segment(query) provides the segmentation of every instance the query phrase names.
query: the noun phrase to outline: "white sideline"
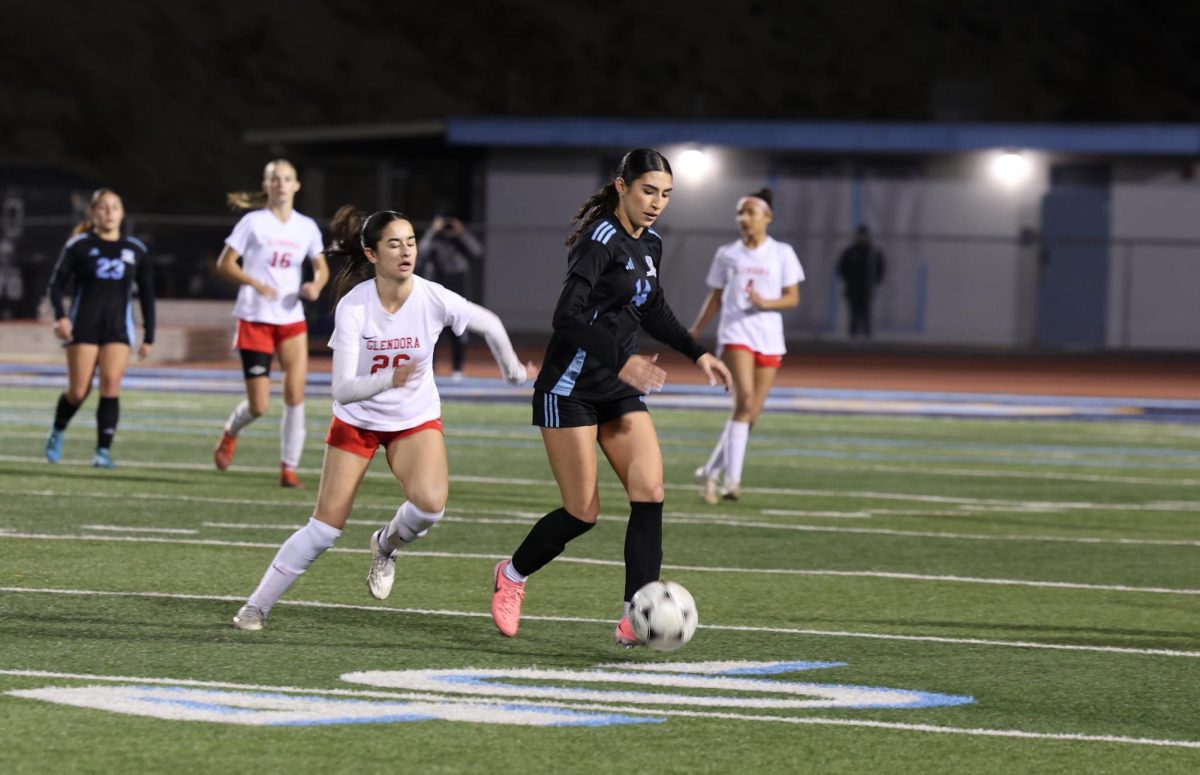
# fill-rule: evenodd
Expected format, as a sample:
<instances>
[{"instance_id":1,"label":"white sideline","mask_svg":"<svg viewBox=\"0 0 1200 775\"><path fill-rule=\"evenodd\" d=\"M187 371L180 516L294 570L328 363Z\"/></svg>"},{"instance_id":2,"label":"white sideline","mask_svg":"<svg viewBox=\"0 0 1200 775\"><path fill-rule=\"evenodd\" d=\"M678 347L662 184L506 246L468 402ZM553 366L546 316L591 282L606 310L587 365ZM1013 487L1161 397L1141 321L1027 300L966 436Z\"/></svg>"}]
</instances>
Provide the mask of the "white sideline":
<instances>
[{"instance_id":1,"label":"white sideline","mask_svg":"<svg viewBox=\"0 0 1200 775\"><path fill-rule=\"evenodd\" d=\"M1200 512L1200 501L1154 501L1146 503L1122 504L1073 501L1027 501L991 498L973 498L954 496L941 496L888 492L828 490L764 487L741 487L742 494L766 494L775 495L920 502L989 507L1017 510L1060 510L1079 509L1083 510ZM537 479L505 477L470 476L451 473L451 481L504 486L558 488L553 479ZM119 467L133 469L138 468L213 472L212 464L192 463L173 463L122 459ZM32 456L0 455L0 462L44 464L44 458ZM265 466L241 466L238 471L278 475L278 468ZM664 484L666 490L696 492L696 485L669 482ZM58 466L90 467L89 460L59 461ZM368 470L366 476L370 478L395 479L389 472ZM603 481L598 484L602 489L617 490L622 486L616 482ZM297 468L298 473L309 475L320 475L320 468Z\"/></svg>"},{"instance_id":2,"label":"white sideline","mask_svg":"<svg viewBox=\"0 0 1200 775\"><path fill-rule=\"evenodd\" d=\"M663 570L703 573L722 573L869 578L1026 587L1031 588L1196 596L1200 594L1200 589L1190 588L1148 587L1014 579L877 571L850 571L825 569L749 568L663 564ZM277 549L278 543L226 541L211 539L175 539L154 537L25 533L0 530L0 540L98 541ZM445 552L406 550L405 555L412 557L449 559L480 559L493 560L504 559L507 555L489 553ZM593 559L561 556L555 561L599 566L624 567L623 561ZM334 547L327 552L363 554L370 550Z\"/></svg>"},{"instance_id":3,"label":"white sideline","mask_svg":"<svg viewBox=\"0 0 1200 775\"><path fill-rule=\"evenodd\" d=\"M759 722L765 721L818 726L836 726L959 735L1093 743L1108 743L1196 749L1200 747L1200 741L1131 737L1115 735L1097 735L963 727L804 716L789 717L725 712L693 711L668 708L614 705L601 703L550 702L522 699L521 704L526 705L631 714L696 718L713 718ZM28 678L39 678L215 688L257 692L270 692L391 699L435 700L441 702L470 702L474 704L507 704L510 699L460 698L445 695L364 690L324 689L179 679L175 680L156 677L117 676L18 669L0 669L0 675Z\"/></svg>"},{"instance_id":4,"label":"white sideline","mask_svg":"<svg viewBox=\"0 0 1200 775\"><path fill-rule=\"evenodd\" d=\"M716 512L705 513L667 511L663 513L667 521L682 524L702 524L808 532L877 535L897 537L932 538L951 540L1071 543L1098 545L1199 546L1200 540L1182 539L1113 538L1089 536L1062 536L1031 534L1012 534L960 533L945 531L925 531L758 522ZM239 505L302 507L304 502L283 500L236 498L145 493L106 493L47 490L10 490L9 495L34 497L133 500L154 500ZM763 514L781 516L813 516L837 518L859 518L877 512L799 512L763 508ZM534 519L541 516L541 512L512 510L454 509L460 514L493 514ZM485 524L514 524L518 522L494 520L474 520L457 515L449 521L474 522ZM251 526L229 523L205 522L206 526L249 530ZM361 504L356 509L392 511L395 505ZM282 529L283 525L253 525L257 527ZM882 514L895 513L899 510L877 510ZM912 511L907 513L920 515L925 512Z\"/></svg>"},{"instance_id":5,"label":"white sideline","mask_svg":"<svg viewBox=\"0 0 1200 775\"><path fill-rule=\"evenodd\" d=\"M785 635L931 643L951 645L981 646L1142 656L1159 656L1185 658L1200 658L1200 651L1192 651L1018 641L845 631L830 631L811 629L711 624L705 622L700 629L731 632L749 632ZM242 603L245 596L180 594L170 593L11 587L0 587L1 593L165 599ZM381 613L488 619L491 613L486 612L434 609L398 608L381 605L364 605L281 599L275 605L306 608L373 611ZM535 621L600 624L611 626L611 619L537 615L522 615L522 621Z\"/></svg>"}]
</instances>

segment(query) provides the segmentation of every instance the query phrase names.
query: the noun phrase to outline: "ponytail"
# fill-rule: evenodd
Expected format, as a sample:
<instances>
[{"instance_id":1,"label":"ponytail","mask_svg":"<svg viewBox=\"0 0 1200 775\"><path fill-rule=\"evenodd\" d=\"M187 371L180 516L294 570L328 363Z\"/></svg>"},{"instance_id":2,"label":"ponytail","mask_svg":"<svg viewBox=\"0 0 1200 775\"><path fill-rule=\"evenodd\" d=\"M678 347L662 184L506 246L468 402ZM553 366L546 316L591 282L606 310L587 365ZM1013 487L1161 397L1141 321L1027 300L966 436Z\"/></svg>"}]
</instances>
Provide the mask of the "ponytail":
<instances>
[{"instance_id":1,"label":"ponytail","mask_svg":"<svg viewBox=\"0 0 1200 775\"><path fill-rule=\"evenodd\" d=\"M582 205L572 220L572 224L578 224L565 243L568 247L573 246L583 232L598 219L615 210L619 202L619 196L615 184L615 179L622 179L629 185L648 172L660 171L672 174L669 162L662 154L653 149L641 148L626 153L619 163L612 180L592 194Z\"/></svg>"},{"instance_id":2,"label":"ponytail","mask_svg":"<svg viewBox=\"0 0 1200 775\"><path fill-rule=\"evenodd\" d=\"M375 276L374 265L365 254L367 247L376 250L384 228L391 222L397 220L409 220L406 215L393 211L381 211L368 216L354 205L344 205L336 211L330 225L333 241L326 255L330 262L341 265L333 280L332 302L334 307L347 292L360 283Z\"/></svg>"},{"instance_id":3,"label":"ponytail","mask_svg":"<svg viewBox=\"0 0 1200 775\"><path fill-rule=\"evenodd\" d=\"M362 227L366 214L354 205L343 205L333 214L330 229L334 237L326 256L332 266L338 267L333 281L332 302L334 308L345 293L359 283L374 276L374 267L366 257L360 238Z\"/></svg>"},{"instance_id":4,"label":"ponytail","mask_svg":"<svg viewBox=\"0 0 1200 775\"><path fill-rule=\"evenodd\" d=\"M619 201L619 196L614 182L609 182L600 188L583 203L573 218L571 224L579 224L564 242L567 247L572 247L581 234L593 223L605 214L614 211Z\"/></svg>"}]
</instances>

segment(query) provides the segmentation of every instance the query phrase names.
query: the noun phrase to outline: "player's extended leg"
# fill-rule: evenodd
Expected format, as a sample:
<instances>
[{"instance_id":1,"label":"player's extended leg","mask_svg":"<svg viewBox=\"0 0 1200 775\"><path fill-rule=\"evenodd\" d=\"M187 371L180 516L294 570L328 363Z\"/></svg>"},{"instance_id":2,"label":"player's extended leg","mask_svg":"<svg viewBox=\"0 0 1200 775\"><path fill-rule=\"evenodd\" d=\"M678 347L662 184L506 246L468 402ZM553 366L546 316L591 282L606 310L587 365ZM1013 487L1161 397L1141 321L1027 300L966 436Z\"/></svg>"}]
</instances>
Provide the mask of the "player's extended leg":
<instances>
[{"instance_id":1,"label":"player's extended leg","mask_svg":"<svg viewBox=\"0 0 1200 775\"><path fill-rule=\"evenodd\" d=\"M627 492L631 504L624 545L625 573L624 607L614 635L618 644L629 647L638 643L628 622L630 602L634 593L647 583L660 579L662 558L662 518L664 497L662 456L654 423L648 412L640 411L625 414L600 426L598 440L601 448Z\"/></svg>"},{"instance_id":2,"label":"player's extended leg","mask_svg":"<svg viewBox=\"0 0 1200 775\"><path fill-rule=\"evenodd\" d=\"M754 355L751 351L727 349L723 358L733 377L735 405L727 430L724 497L735 501L740 495L740 484L746 446L748 441L749 429L755 415L755 366Z\"/></svg>"},{"instance_id":3,"label":"player's extended leg","mask_svg":"<svg viewBox=\"0 0 1200 775\"><path fill-rule=\"evenodd\" d=\"M596 463L597 425L562 428L541 428L542 436L553 475L559 487L563 505L542 517L529 532L510 560L502 560L493 570L493 583L492 613L495 624L502 634L511 637L517 633L526 579L561 554L569 542L591 529L599 515L600 507Z\"/></svg>"},{"instance_id":4,"label":"player's extended leg","mask_svg":"<svg viewBox=\"0 0 1200 775\"><path fill-rule=\"evenodd\" d=\"M391 521L373 533L371 538L372 564L367 579L368 590L375 599L387 599L393 585L396 554L406 546L424 535L444 514L449 489L449 471L444 439L442 431L432 428L392 440L386 450L389 466L404 490L407 499L397 510Z\"/></svg>"},{"instance_id":5,"label":"player's extended leg","mask_svg":"<svg viewBox=\"0 0 1200 775\"><path fill-rule=\"evenodd\" d=\"M70 344L66 348L68 375L67 389L60 395L56 406L54 420L45 444L45 456L49 462L56 463L61 456L65 431L70 421L90 392L92 379L99 355L99 346L91 344Z\"/></svg>"},{"instance_id":6,"label":"player's extended leg","mask_svg":"<svg viewBox=\"0 0 1200 775\"><path fill-rule=\"evenodd\" d=\"M312 517L283 543L255 590L233 619L234 627L245 630L261 630L272 607L299 577L323 552L332 547L340 535L351 510L354 497L370 462L367 458L333 447L326 447L316 508Z\"/></svg>"},{"instance_id":7,"label":"player's extended leg","mask_svg":"<svg viewBox=\"0 0 1200 775\"><path fill-rule=\"evenodd\" d=\"M304 395L307 376L308 340L306 332L279 342L278 355L284 375L283 386L284 406L280 431L281 459L281 487L302 487L295 474L302 454L306 434L305 425Z\"/></svg>"},{"instance_id":8,"label":"player's extended leg","mask_svg":"<svg viewBox=\"0 0 1200 775\"><path fill-rule=\"evenodd\" d=\"M736 471L729 475L734 485L726 488L725 497L735 501L740 495L740 485L742 481L749 431L758 420L763 410L768 395L778 371L776 367L757 366L753 368L751 383L752 390L749 400L749 417L746 428L746 435L742 440L740 447L734 449L731 444L732 455L736 460ZM731 471L735 466L731 465Z\"/></svg>"},{"instance_id":9,"label":"player's extended leg","mask_svg":"<svg viewBox=\"0 0 1200 775\"><path fill-rule=\"evenodd\" d=\"M96 415L97 427L97 446L92 462L93 467L110 468L114 466L111 456L111 447L119 421L119 396L122 380L127 367L130 355L130 346L123 343L107 343L100 346L98 361L100 397Z\"/></svg>"},{"instance_id":10,"label":"player's extended leg","mask_svg":"<svg viewBox=\"0 0 1200 775\"><path fill-rule=\"evenodd\" d=\"M272 353L243 349L239 351L242 362L247 398L237 404L224 425L222 437L214 451L214 462L218 470L227 470L231 464L236 450L237 440L242 429L265 413L269 404L270 392L270 382L269 373Z\"/></svg>"}]
</instances>

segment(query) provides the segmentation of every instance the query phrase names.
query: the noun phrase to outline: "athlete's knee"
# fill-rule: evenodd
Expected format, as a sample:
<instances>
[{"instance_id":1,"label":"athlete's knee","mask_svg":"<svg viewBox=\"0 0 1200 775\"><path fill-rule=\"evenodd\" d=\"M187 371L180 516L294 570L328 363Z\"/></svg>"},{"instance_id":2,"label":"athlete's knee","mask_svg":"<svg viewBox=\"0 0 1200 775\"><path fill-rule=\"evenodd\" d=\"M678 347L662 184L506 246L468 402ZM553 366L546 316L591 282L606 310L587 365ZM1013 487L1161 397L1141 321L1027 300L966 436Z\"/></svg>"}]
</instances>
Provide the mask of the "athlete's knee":
<instances>
[{"instance_id":1,"label":"athlete's knee","mask_svg":"<svg viewBox=\"0 0 1200 775\"><path fill-rule=\"evenodd\" d=\"M262 416L266 411L269 405L269 399L258 400L252 398L248 400L248 410L251 416L256 419Z\"/></svg>"},{"instance_id":2,"label":"athlete's knee","mask_svg":"<svg viewBox=\"0 0 1200 775\"><path fill-rule=\"evenodd\" d=\"M647 483L631 485L628 494L630 502L657 502L662 503L665 499L665 489L663 483L660 481L655 483Z\"/></svg>"},{"instance_id":3,"label":"athlete's knee","mask_svg":"<svg viewBox=\"0 0 1200 775\"><path fill-rule=\"evenodd\" d=\"M439 518L444 511L448 500L448 487L433 487L413 488L411 492L407 492L409 502L415 507L423 512L432 513L437 513Z\"/></svg>"},{"instance_id":4,"label":"athlete's knee","mask_svg":"<svg viewBox=\"0 0 1200 775\"><path fill-rule=\"evenodd\" d=\"M600 503L598 495L594 495L587 499L580 498L578 499L569 498L564 501L563 508L578 520L589 523L596 523L600 514Z\"/></svg>"},{"instance_id":5,"label":"athlete's knee","mask_svg":"<svg viewBox=\"0 0 1200 775\"><path fill-rule=\"evenodd\" d=\"M77 406L83 403L90 393L91 388L90 383L81 387L69 387L65 392L68 402Z\"/></svg>"}]
</instances>

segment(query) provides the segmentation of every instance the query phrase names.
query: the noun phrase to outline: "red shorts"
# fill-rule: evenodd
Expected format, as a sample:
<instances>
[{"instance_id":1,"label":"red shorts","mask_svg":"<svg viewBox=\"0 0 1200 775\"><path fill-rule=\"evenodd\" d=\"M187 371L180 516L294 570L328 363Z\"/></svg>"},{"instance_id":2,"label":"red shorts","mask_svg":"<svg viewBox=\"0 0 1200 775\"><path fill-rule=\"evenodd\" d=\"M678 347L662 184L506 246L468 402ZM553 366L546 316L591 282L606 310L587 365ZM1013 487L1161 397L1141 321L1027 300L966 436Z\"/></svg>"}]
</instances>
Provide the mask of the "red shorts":
<instances>
[{"instance_id":1,"label":"red shorts","mask_svg":"<svg viewBox=\"0 0 1200 775\"><path fill-rule=\"evenodd\" d=\"M269 353L274 353L282 341L307 333L307 326L305 321L286 324L274 324L248 321L239 319L234 345L235 349Z\"/></svg>"},{"instance_id":2,"label":"red shorts","mask_svg":"<svg viewBox=\"0 0 1200 775\"><path fill-rule=\"evenodd\" d=\"M753 354L756 367L769 368L780 368L782 364L783 355L768 355L755 351L749 346L738 344L726 344L722 346L726 350L737 350L749 352Z\"/></svg>"},{"instance_id":3,"label":"red shorts","mask_svg":"<svg viewBox=\"0 0 1200 775\"><path fill-rule=\"evenodd\" d=\"M434 429L443 433L443 425L441 417L426 422L414 427L397 431L378 431L362 429L344 422L335 416L332 420L324 442L330 446L370 459L374 456L376 449L380 447L386 448L393 440L406 437L427 429Z\"/></svg>"}]
</instances>

